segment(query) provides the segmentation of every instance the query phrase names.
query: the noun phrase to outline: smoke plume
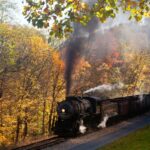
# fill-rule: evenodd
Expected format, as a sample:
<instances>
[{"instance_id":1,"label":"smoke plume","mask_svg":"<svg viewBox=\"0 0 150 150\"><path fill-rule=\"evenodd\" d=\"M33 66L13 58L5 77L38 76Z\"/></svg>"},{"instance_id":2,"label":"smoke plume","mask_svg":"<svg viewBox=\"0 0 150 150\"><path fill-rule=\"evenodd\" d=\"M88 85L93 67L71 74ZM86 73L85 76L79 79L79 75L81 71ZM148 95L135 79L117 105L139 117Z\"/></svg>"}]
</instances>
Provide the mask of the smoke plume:
<instances>
[{"instance_id":1,"label":"smoke plume","mask_svg":"<svg viewBox=\"0 0 150 150\"><path fill-rule=\"evenodd\" d=\"M94 31L97 29L99 21L95 18L93 18L88 24L86 27L84 27L78 24L74 24L74 32L69 43L67 47L66 56L66 66L65 72L66 88L66 94L67 96L70 92L72 78L72 74L75 66L77 62L85 48L86 44L87 43L94 38Z\"/></svg>"},{"instance_id":2,"label":"smoke plume","mask_svg":"<svg viewBox=\"0 0 150 150\"><path fill-rule=\"evenodd\" d=\"M79 38L76 38L70 42L68 48L67 47L66 62L66 68L65 72L66 88L66 95L68 95L70 91L71 83L71 77L73 76L71 76L75 65L78 57L80 55L82 43L82 40L79 40Z\"/></svg>"},{"instance_id":3,"label":"smoke plume","mask_svg":"<svg viewBox=\"0 0 150 150\"><path fill-rule=\"evenodd\" d=\"M84 94L92 93L97 92L102 93L106 91L111 91L116 89L120 89L123 88L124 84L123 86L123 83L120 83L112 85L110 84L104 84L90 89L84 92Z\"/></svg>"},{"instance_id":4,"label":"smoke plume","mask_svg":"<svg viewBox=\"0 0 150 150\"><path fill-rule=\"evenodd\" d=\"M106 22L108 23L101 24L97 18L93 18L86 27L82 27L84 26L78 24L74 24L74 32L67 45L65 61L66 66L65 70L66 90L66 92L67 96L70 92L70 90L72 82L72 75L75 68L76 63L77 64L80 57L84 56L94 60L94 61L98 60L103 59L113 52L117 50L124 50L122 45L126 45L131 48L130 49L138 51L149 50L150 48L150 29L149 22L150 24L150 19L143 19L141 23L138 23L134 21L129 21L128 18L128 14L123 14L121 11L116 17L115 19L110 19ZM110 89L110 85L106 85L102 88L106 89L106 88ZM84 1L89 2L88 0L84 0ZM93 4L93 0L91 4L92 5ZM100 88L102 87L97 87Z\"/></svg>"}]
</instances>

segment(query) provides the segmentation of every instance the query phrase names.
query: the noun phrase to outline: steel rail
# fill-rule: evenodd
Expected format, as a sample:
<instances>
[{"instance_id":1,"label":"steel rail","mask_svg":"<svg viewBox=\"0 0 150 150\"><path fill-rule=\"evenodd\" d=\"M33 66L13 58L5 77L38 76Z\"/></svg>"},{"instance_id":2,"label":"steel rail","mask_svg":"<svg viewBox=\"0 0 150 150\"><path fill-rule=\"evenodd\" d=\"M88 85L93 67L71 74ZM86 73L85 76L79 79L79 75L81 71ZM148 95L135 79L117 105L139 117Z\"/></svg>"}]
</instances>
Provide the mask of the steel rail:
<instances>
[{"instance_id":1,"label":"steel rail","mask_svg":"<svg viewBox=\"0 0 150 150\"><path fill-rule=\"evenodd\" d=\"M33 143L26 145L13 148L12 150L40 150L45 148L50 147L52 146L63 142L67 140L64 138L58 137L54 137L52 138L51 138L44 140Z\"/></svg>"}]
</instances>

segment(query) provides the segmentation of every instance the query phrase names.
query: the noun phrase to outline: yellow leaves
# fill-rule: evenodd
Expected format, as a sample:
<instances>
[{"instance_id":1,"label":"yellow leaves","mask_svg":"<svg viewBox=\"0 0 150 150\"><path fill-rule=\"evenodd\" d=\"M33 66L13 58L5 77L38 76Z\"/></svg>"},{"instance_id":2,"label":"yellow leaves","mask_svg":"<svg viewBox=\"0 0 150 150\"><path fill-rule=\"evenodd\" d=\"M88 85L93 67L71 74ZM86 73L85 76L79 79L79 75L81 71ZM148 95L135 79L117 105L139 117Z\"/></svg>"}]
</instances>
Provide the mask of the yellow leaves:
<instances>
[{"instance_id":1,"label":"yellow leaves","mask_svg":"<svg viewBox=\"0 0 150 150\"><path fill-rule=\"evenodd\" d=\"M149 66L148 65L144 65L143 70L144 75L145 74L149 74L150 73Z\"/></svg>"},{"instance_id":2,"label":"yellow leaves","mask_svg":"<svg viewBox=\"0 0 150 150\"><path fill-rule=\"evenodd\" d=\"M18 123L19 121L20 127L19 140L22 140L23 133L25 125L25 120L28 125L28 133L31 138L32 131L37 134L41 133L42 120L43 110L43 104L46 100L45 113L45 125L47 123L49 111L50 99L55 96L56 99L63 96L64 97L65 90L64 89L64 64L61 58L59 51L54 50L50 47L42 35L31 29L19 27L13 27L5 25L0 25L0 34L2 38L4 38L6 45L9 45L4 52L7 52L12 58L15 54L15 63L2 77L5 75L5 93L2 99L3 104L0 104L0 114L2 117L2 124L5 128L0 128L2 131L4 136L1 136L0 143L4 142L6 145L5 137L8 141L12 141L16 136L17 120L18 116L20 117ZM3 64L1 59L0 63L0 67L5 65ZM16 45L13 47L15 45L11 45L11 42ZM45 126L46 131L47 130L47 126ZM8 53L7 50L11 50ZM7 56L6 60L9 58Z\"/></svg>"},{"instance_id":3,"label":"yellow leaves","mask_svg":"<svg viewBox=\"0 0 150 150\"><path fill-rule=\"evenodd\" d=\"M150 18L150 12L144 12L144 16Z\"/></svg>"},{"instance_id":4,"label":"yellow leaves","mask_svg":"<svg viewBox=\"0 0 150 150\"><path fill-rule=\"evenodd\" d=\"M6 141L8 140L4 137L4 136L0 134L0 144Z\"/></svg>"},{"instance_id":5,"label":"yellow leaves","mask_svg":"<svg viewBox=\"0 0 150 150\"><path fill-rule=\"evenodd\" d=\"M44 41L41 37L37 36L33 36L31 37L30 38L30 47L31 45L30 49L31 47L32 56L40 60L47 55L48 55L48 50L50 49L47 43L45 42Z\"/></svg>"},{"instance_id":6,"label":"yellow leaves","mask_svg":"<svg viewBox=\"0 0 150 150\"><path fill-rule=\"evenodd\" d=\"M138 22L142 20L143 16L145 17L149 17L149 4L146 2L142 1L138 2L132 1L127 1L126 4L125 10L129 12L130 14L129 20L133 19L133 18Z\"/></svg>"},{"instance_id":7,"label":"yellow leaves","mask_svg":"<svg viewBox=\"0 0 150 150\"><path fill-rule=\"evenodd\" d=\"M60 68L60 70L64 69L64 63L60 57L60 53L57 51L52 51L52 59L53 63L57 66L56 67Z\"/></svg>"},{"instance_id":8,"label":"yellow leaves","mask_svg":"<svg viewBox=\"0 0 150 150\"><path fill-rule=\"evenodd\" d=\"M81 8L84 10L88 10L89 8L88 4L83 2L81 4Z\"/></svg>"},{"instance_id":9,"label":"yellow leaves","mask_svg":"<svg viewBox=\"0 0 150 150\"><path fill-rule=\"evenodd\" d=\"M113 9L109 6L106 6L105 9L107 11L111 10Z\"/></svg>"},{"instance_id":10,"label":"yellow leaves","mask_svg":"<svg viewBox=\"0 0 150 150\"><path fill-rule=\"evenodd\" d=\"M98 68L99 72L101 70L109 70L110 68L109 64L105 63L101 63L103 64Z\"/></svg>"},{"instance_id":11,"label":"yellow leaves","mask_svg":"<svg viewBox=\"0 0 150 150\"><path fill-rule=\"evenodd\" d=\"M9 138L7 138L3 135L0 133L0 148L4 146L5 145L9 145L10 143L8 139Z\"/></svg>"},{"instance_id":12,"label":"yellow leaves","mask_svg":"<svg viewBox=\"0 0 150 150\"><path fill-rule=\"evenodd\" d=\"M131 9L131 5L128 5L126 8L127 11L130 11Z\"/></svg>"},{"instance_id":13,"label":"yellow leaves","mask_svg":"<svg viewBox=\"0 0 150 150\"><path fill-rule=\"evenodd\" d=\"M68 3L73 2L74 2L74 0L67 0L67 2L70 2Z\"/></svg>"},{"instance_id":14,"label":"yellow leaves","mask_svg":"<svg viewBox=\"0 0 150 150\"><path fill-rule=\"evenodd\" d=\"M127 71L126 74L124 78L128 78L125 81L128 86L127 90L129 94L139 94L139 92L146 90L147 90L145 85L145 82L147 82L147 77L150 75L146 73L149 69L148 63L149 64L147 61L147 53L133 52L131 52L126 54L125 55L126 68L128 69L128 73Z\"/></svg>"}]
</instances>

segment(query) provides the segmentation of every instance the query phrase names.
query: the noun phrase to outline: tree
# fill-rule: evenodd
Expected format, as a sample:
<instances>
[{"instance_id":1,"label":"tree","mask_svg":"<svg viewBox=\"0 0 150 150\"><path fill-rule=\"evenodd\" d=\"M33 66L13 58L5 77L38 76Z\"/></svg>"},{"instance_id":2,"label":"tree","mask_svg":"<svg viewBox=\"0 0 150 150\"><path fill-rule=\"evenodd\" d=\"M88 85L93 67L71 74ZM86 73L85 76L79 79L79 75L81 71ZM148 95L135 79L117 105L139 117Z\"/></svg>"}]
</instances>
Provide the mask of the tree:
<instances>
[{"instance_id":1,"label":"tree","mask_svg":"<svg viewBox=\"0 0 150 150\"><path fill-rule=\"evenodd\" d=\"M24 7L24 9L23 13L29 22L32 22L33 25L39 28L49 28L50 30L50 35L54 35L57 37L64 37L64 35L69 35L73 30L72 23L79 23L83 25L86 25L93 17L97 17L101 22L105 22L108 18L115 18L116 15L119 11L121 9L125 12L129 12L130 16L129 19L135 18L139 22L142 18L144 16L150 17L149 6L150 3L149 0L141 0L137 1L133 0L101 0L90 2L84 2L81 0L36 0L38 1L32 0L26 0L26 4L27 3Z\"/></svg>"},{"instance_id":2,"label":"tree","mask_svg":"<svg viewBox=\"0 0 150 150\"><path fill-rule=\"evenodd\" d=\"M55 111L56 112L57 101L58 103L57 98L61 99L65 97L63 96L65 92L64 87L65 83L64 78L64 64L60 58L60 54L58 52L54 52L52 56L52 65L51 78L50 83L51 83L49 87L50 91L51 100L50 103L50 109L48 125L48 130L50 134L51 132L51 130L54 125L54 124L56 117Z\"/></svg>"},{"instance_id":3,"label":"tree","mask_svg":"<svg viewBox=\"0 0 150 150\"><path fill-rule=\"evenodd\" d=\"M24 27L12 26L13 25L0 24L0 89L0 108L0 143L6 143L6 144L14 142L17 143L20 141L25 140L28 136L32 137L43 134L48 134L55 121L56 117L56 106L58 99L62 99L65 95L63 74L64 66L63 62L60 58L59 52L51 48L43 37L36 30L30 29Z\"/></svg>"}]
</instances>

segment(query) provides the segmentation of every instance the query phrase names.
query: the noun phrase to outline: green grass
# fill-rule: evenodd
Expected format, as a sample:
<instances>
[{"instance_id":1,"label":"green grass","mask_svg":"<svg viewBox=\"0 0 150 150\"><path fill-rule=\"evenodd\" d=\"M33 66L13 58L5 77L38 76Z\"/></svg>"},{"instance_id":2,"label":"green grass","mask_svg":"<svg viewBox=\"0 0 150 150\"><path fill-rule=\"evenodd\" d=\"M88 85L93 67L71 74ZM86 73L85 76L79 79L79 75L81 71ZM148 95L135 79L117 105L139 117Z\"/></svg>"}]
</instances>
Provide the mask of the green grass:
<instances>
[{"instance_id":1,"label":"green grass","mask_svg":"<svg viewBox=\"0 0 150 150\"><path fill-rule=\"evenodd\" d=\"M103 147L98 149L99 150L150 150L150 126L148 126L144 128L130 134L115 141L114 142Z\"/></svg>"}]
</instances>

